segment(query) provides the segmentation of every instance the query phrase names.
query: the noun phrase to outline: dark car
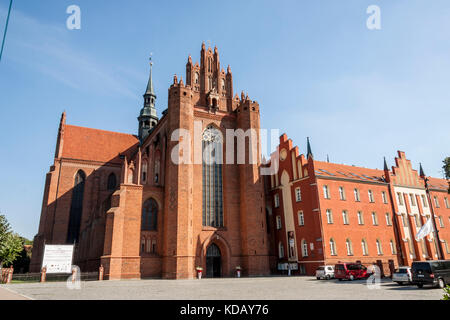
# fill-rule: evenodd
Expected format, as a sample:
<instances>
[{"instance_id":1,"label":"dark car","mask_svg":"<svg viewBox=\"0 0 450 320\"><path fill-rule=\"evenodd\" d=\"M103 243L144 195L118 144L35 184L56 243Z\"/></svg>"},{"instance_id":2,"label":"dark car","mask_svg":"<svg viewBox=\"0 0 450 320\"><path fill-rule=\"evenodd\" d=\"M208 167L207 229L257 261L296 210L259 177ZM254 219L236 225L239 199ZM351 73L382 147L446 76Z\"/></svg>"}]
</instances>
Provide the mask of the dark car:
<instances>
[{"instance_id":1,"label":"dark car","mask_svg":"<svg viewBox=\"0 0 450 320\"><path fill-rule=\"evenodd\" d=\"M420 288L421 288L425 285L431 285L434 287L444 288L446 284L450 284L450 260L442 260L438 261L413 262L412 267L412 282Z\"/></svg>"},{"instance_id":2,"label":"dark car","mask_svg":"<svg viewBox=\"0 0 450 320\"><path fill-rule=\"evenodd\" d=\"M363 265L359 263L343 263L339 264L335 264L335 278L339 280L340 281L344 279L351 280L368 278L371 275L367 272L367 268Z\"/></svg>"}]
</instances>

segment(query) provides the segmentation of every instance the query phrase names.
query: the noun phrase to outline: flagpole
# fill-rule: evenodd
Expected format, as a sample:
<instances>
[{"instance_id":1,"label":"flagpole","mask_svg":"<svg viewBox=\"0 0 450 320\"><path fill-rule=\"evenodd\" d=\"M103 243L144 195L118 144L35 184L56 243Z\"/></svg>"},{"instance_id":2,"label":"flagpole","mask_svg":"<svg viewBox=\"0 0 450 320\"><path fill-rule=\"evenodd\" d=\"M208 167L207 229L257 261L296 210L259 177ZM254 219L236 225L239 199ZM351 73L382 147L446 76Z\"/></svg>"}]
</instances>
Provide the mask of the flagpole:
<instances>
[{"instance_id":1,"label":"flagpole","mask_svg":"<svg viewBox=\"0 0 450 320\"><path fill-rule=\"evenodd\" d=\"M428 185L428 181L429 181L428 177L424 177L426 193L427 193L427 196L430 207L432 217L432 221L436 236L438 251L439 258L440 260L444 259L443 250L441 244L441 242L439 236L439 232L437 228L433 206L431 199L431 197Z\"/></svg>"}]
</instances>

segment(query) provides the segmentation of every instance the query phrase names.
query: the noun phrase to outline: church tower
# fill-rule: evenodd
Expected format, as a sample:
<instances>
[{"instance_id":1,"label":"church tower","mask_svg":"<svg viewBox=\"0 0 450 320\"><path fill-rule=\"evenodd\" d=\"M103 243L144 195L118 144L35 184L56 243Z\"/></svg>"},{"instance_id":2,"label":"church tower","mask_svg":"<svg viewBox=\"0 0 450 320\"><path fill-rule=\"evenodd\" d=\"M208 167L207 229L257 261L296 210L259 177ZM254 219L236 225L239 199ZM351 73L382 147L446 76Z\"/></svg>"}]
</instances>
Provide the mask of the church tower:
<instances>
[{"instance_id":1,"label":"church tower","mask_svg":"<svg viewBox=\"0 0 450 320\"><path fill-rule=\"evenodd\" d=\"M153 64L150 58L150 74L148 83L145 94L143 95L144 99L144 105L140 112L140 116L138 117L139 125L139 139L141 143L142 143L156 125L159 119L158 119L156 110L155 105L156 96L154 91L152 77L152 68Z\"/></svg>"}]
</instances>

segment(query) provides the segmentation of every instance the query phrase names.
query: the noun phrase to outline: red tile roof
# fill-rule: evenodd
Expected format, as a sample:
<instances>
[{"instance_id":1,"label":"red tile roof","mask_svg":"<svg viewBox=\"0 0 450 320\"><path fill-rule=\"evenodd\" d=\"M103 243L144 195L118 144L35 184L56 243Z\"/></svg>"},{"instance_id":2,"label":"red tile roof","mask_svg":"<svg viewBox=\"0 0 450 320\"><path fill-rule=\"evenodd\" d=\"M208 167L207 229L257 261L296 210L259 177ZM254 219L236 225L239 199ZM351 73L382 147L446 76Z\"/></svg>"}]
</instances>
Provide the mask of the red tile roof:
<instances>
[{"instance_id":1,"label":"red tile roof","mask_svg":"<svg viewBox=\"0 0 450 320\"><path fill-rule=\"evenodd\" d=\"M133 135L96 129L87 128L69 125L65 125L62 157L72 159L93 161L105 163L121 163L119 156L119 154L126 154L128 158L135 151L139 141L137 137Z\"/></svg>"},{"instance_id":2,"label":"red tile roof","mask_svg":"<svg viewBox=\"0 0 450 320\"><path fill-rule=\"evenodd\" d=\"M438 178L428 177L429 181L429 188L447 190L449 190L449 183L447 180Z\"/></svg>"},{"instance_id":3,"label":"red tile roof","mask_svg":"<svg viewBox=\"0 0 450 320\"><path fill-rule=\"evenodd\" d=\"M315 170L316 175L339 178L351 179L363 181L379 182L383 182L384 170L372 169L347 165L339 164L317 161L315 159L314 164Z\"/></svg>"}]
</instances>

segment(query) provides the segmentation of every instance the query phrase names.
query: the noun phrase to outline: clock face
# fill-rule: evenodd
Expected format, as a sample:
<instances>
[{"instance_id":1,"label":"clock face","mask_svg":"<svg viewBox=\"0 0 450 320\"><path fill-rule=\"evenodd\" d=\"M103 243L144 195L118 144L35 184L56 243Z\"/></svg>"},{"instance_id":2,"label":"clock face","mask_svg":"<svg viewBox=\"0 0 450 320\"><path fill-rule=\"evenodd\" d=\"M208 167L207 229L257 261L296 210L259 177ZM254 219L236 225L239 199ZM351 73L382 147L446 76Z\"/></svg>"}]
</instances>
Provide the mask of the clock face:
<instances>
[{"instance_id":1,"label":"clock face","mask_svg":"<svg viewBox=\"0 0 450 320\"><path fill-rule=\"evenodd\" d=\"M287 156L287 151L284 149L282 149L280 153L280 158L283 162L286 158Z\"/></svg>"}]
</instances>

